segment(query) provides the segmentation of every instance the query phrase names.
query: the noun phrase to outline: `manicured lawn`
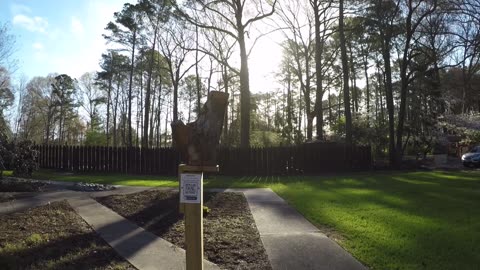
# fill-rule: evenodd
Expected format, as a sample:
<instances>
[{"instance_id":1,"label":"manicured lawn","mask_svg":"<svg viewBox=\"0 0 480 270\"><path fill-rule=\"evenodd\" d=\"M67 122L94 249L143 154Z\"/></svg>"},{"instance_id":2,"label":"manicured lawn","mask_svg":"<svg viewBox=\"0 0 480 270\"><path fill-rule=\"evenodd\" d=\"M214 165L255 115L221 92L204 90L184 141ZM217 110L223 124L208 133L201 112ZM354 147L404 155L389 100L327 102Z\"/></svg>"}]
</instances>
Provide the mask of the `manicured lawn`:
<instances>
[{"instance_id":1,"label":"manicured lawn","mask_svg":"<svg viewBox=\"0 0 480 270\"><path fill-rule=\"evenodd\" d=\"M478 269L480 262L480 172L383 172L350 174L330 176L268 177L217 177L205 180L205 187L270 187L320 228L328 232L347 250L362 262L373 269ZM40 172L38 176L55 180L74 181L90 181L100 183L157 186L177 186L176 178L166 177L104 175L53 175L48 172Z\"/></svg>"},{"instance_id":2,"label":"manicured lawn","mask_svg":"<svg viewBox=\"0 0 480 270\"><path fill-rule=\"evenodd\" d=\"M3 171L3 176L4 176L8 177L13 176L13 171Z\"/></svg>"},{"instance_id":3,"label":"manicured lawn","mask_svg":"<svg viewBox=\"0 0 480 270\"><path fill-rule=\"evenodd\" d=\"M79 174L59 173L54 171L48 170L41 170L34 173L33 178L38 179L59 181L72 182L85 182L105 184L121 185L144 186L151 186L168 187L177 186L179 181L174 177L170 177L143 175L133 175L111 174L89 174L87 173L83 174Z\"/></svg>"}]
</instances>

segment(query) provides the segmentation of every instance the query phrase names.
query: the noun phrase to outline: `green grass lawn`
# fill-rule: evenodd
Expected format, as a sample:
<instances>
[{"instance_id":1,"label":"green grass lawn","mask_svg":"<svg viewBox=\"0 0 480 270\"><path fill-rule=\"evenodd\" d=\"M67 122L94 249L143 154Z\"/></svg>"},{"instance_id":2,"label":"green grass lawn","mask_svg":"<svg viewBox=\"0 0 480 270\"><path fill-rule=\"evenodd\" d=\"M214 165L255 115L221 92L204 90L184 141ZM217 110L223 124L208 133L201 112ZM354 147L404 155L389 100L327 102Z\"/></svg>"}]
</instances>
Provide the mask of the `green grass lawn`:
<instances>
[{"instance_id":1,"label":"green grass lawn","mask_svg":"<svg viewBox=\"0 0 480 270\"><path fill-rule=\"evenodd\" d=\"M364 173L324 176L275 177L214 177L205 180L205 187L270 187L310 220L319 227L333 234L342 247L350 252L363 263L374 269L480 269L480 172L435 172L386 172ZM153 186L177 186L176 178L169 177L106 175L63 175L41 170L35 177L46 179L69 181L84 181L100 183Z\"/></svg>"},{"instance_id":2,"label":"green grass lawn","mask_svg":"<svg viewBox=\"0 0 480 270\"><path fill-rule=\"evenodd\" d=\"M9 177L13 175L13 171L3 171L3 176Z\"/></svg>"},{"instance_id":3,"label":"green grass lawn","mask_svg":"<svg viewBox=\"0 0 480 270\"><path fill-rule=\"evenodd\" d=\"M88 174L90 173L79 174L61 173L49 170L41 170L34 173L33 178L38 179L59 181L72 182L85 182L105 184L140 186L152 186L167 187L178 186L178 181L176 177L145 175L133 175L111 174L103 173L105 174Z\"/></svg>"}]
</instances>

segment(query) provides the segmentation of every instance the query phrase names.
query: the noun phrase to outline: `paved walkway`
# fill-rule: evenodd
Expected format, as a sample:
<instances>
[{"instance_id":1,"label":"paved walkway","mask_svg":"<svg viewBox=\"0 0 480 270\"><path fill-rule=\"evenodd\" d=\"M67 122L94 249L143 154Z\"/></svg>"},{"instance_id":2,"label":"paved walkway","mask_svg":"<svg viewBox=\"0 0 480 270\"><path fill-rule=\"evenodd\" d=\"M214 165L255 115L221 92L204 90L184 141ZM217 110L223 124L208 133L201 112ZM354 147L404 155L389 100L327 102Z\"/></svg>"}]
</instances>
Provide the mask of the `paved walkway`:
<instances>
[{"instance_id":1,"label":"paved walkway","mask_svg":"<svg viewBox=\"0 0 480 270\"><path fill-rule=\"evenodd\" d=\"M115 190L96 192L81 192L63 189L64 188L57 188L50 192L39 192L36 196L0 203L0 215L26 210L26 209L43 205L53 202L57 201L73 199L78 198L84 198L106 196L114 194L123 194L134 193L149 189L148 187L139 187L117 186ZM65 185L64 187L70 186L70 183L61 183L57 185Z\"/></svg>"},{"instance_id":2,"label":"paved walkway","mask_svg":"<svg viewBox=\"0 0 480 270\"><path fill-rule=\"evenodd\" d=\"M170 270L184 270L186 265L185 260L185 252L184 250L149 232L124 218L108 208L102 205L92 198L117 194L126 194L139 192L150 188L136 187L128 187L124 186L114 190L99 192L88 192L60 191L40 193L34 197L12 201L10 202L0 203L0 214L7 214L50 203L56 201L67 200L77 213L120 255L127 260L139 270L161 269ZM204 269L209 270L220 269L218 266L204 259Z\"/></svg>"},{"instance_id":3,"label":"paved walkway","mask_svg":"<svg viewBox=\"0 0 480 270\"><path fill-rule=\"evenodd\" d=\"M270 189L213 189L217 191L236 192L243 192L247 200L271 264L274 270L304 270L308 269L323 270L362 270L366 268L336 243L321 232L281 198ZM52 202L66 199L76 211L89 225L123 257L138 269L166 269L179 270L185 268L185 251L141 228L104 206L96 202L92 197L140 192L149 188L135 187L119 187L115 190L100 192L89 192L59 191L42 193L35 197L18 200L12 202L0 203L0 214L6 214L45 204ZM220 269L214 264L205 260L204 265L205 269Z\"/></svg>"},{"instance_id":4,"label":"paved walkway","mask_svg":"<svg viewBox=\"0 0 480 270\"><path fill-rule=\"evenodd\" d=\"M304 270L308 269L323 270L362 270L367 268L365 267L335 242L322 233L299 213L295 209L290 206L280 197L270 189L228 189L223 191L230 192L243 192L247 200L260 235L273 269L276 270Z\"/></svg>"},{"instance_id":5,"label":"paved walkway","mask_svg":"<svg viewBox=\"0 0 480 270\"><path fill-rule=\"evenodd\" d=\"M163 269L170 270L185 269L185 252L184 250L149 232L122 217L108 208L100 204L93 199L89 198L83 198L69 200L69 202L78 214L111 246L123 257L138 269L146 270ZM204 260L204 269L220 269L218 266L208 261Z\"/></svg>"}]
</instances>

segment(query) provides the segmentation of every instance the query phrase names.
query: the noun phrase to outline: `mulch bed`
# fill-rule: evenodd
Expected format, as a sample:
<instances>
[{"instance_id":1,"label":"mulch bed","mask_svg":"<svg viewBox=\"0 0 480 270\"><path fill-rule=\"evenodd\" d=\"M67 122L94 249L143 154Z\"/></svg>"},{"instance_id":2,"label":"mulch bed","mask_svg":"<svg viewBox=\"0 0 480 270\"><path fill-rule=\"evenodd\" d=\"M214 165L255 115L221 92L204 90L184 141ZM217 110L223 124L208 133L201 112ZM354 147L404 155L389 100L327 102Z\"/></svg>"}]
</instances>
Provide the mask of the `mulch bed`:
<instances>
[{"instance_id":1,"label":"mulch bed","mask_svg":"<svg viewBox=\"0 0 480 270\"><path fill-rule=\"evenodd\" d=\"M210 212L204 216L204 250L206 259L210 260L224 269L271 269L266 253L244 195L240 193L205 193L204 205L210 208ZM178 212L179 204L179 197L177 191L148 190L140 193L102 197L96 199L101 203L142 227L176 245L185 248L184 239L184 225L183 216Z\"/></svg>"},{"instance_id":2,"label":"mulch bed","mask_svg":"<svg viewBox=\"0 0 480 270\"><path fill-rule=\"evenodd\" d=\"M44 191L47 186L47 184L43 182L30 180L26 179L6 177L2 179L0 179L0 192L39 192Z\"/></svg>"},{"instance_id":3,"label":"mulch bed","mask_svg":"<svg viewBox=\"0 0 480 270\"><path fill-rule=\"evenodd\" d=\"M74 211L67 202L63 201L3 216L0 216L0 269L136 269L122 258L89 227Z\"/></svg>"},{"instance_id":4,"label":"mulch bed","mask_svg":"<svg viewBox=\"0 0 480 270\"><path fill-rule=\"evenodd\" d=\"M43 182L29 180L20 178L5 177L2 179L0 179L0 203L29 197L33 196L38 192L42 192L46 190L48 185Z\"/></svg>"}]
</instances>

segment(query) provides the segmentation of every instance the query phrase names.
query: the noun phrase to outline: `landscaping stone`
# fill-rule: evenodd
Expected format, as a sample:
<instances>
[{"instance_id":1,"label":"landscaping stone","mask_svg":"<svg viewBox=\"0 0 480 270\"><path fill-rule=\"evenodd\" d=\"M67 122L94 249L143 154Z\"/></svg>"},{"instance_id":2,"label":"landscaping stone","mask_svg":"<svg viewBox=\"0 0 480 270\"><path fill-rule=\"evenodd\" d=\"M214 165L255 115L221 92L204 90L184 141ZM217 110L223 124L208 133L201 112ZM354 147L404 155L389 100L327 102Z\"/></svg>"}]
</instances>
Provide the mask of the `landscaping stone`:
<instances>
[{"instance_id":1,"label":"landscaping stone","mask_svg":"<svg viewBox=\"0 0 480 270\"><path fill-rule=\"evenodd\" d=\"M90 183L78 182L71 186L70 189L75 191L90 192L101 191L105 191L114 190L116 186L101 184Z\"/></svg>"}]
</instances>

